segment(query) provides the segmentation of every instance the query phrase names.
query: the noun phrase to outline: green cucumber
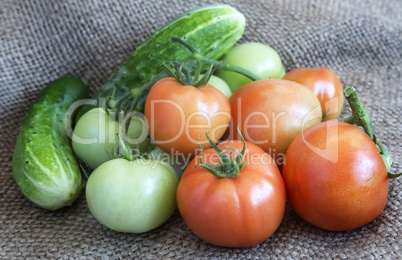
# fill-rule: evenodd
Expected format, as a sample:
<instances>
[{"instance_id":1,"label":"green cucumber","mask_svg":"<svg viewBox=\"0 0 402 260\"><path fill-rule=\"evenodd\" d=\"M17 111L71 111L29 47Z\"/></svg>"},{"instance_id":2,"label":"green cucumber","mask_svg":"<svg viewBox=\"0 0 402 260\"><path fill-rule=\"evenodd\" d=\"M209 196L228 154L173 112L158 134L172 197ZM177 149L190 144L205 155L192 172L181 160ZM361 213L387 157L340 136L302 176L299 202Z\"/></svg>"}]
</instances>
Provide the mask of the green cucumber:
<instances>
[{"instance_id":1,"label":"green cucumber","mask_svg":"<svg viewBox=\"0 0 402 260\"><path fill-rule=\"evenodd\" d=\"M190 58L191 54L186 48L178 43L172 42L171 37L175 36L184 40L205 56L212 59L217 59L224 55L242 36L245 28L245 16L231 6L222 4L217 4L197 8L184 13L180 15L160 29L150 38L140 46L136 50L120 68L117 72L113 74L107 83L101 87L99 91L94 95L94 99L111 96L114 88L117 85L114 96L117 101L128 92L132 89L140 87L160 73L163 69L162 65L157 62L156 58L163 62L172 61L184 61Z\"/></svg>"},{"instance_id":2,"label":"green cucumber","mask_svg":"<svg viewBox=\"0 0 402 260\"><path fill-rule=\"evenodd\" d=\"M82 182L80 170L71 147L71 141L66 129L67 120L65 119L72 114L67 114L69 106L78 100L87 97L88 93L88 88L84 82L74 77L67 76L56 80L50 83L38 96L26 115L20 129L12 159L12 166L13 172L12 176L25 196L36 205L45 209L54 210L71 205L78 195L82 187Z\"/></svg>"}]
</instances>

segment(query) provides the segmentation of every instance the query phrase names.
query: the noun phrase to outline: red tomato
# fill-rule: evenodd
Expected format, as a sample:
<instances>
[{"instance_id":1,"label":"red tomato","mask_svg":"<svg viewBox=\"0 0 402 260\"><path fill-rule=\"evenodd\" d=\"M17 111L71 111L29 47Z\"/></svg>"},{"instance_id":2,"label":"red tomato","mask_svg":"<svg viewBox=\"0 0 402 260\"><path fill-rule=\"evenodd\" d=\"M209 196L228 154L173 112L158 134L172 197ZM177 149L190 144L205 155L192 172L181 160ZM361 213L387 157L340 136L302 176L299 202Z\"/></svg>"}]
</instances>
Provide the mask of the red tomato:
<instances>
[{"instance_id":1,"label":"red tomato","mask_svg":"<svg viewBox=\"0 0 402 260\"><path fill-rule=\"evenodd\" d=\"M286 193L282 177L272 157L252 143L246 142L245 166L236 178L218 178L200 166L196 167L200 162L198 155L193 159L186 169L180 180L177 192L177 201L179 210L188 227L200 238L214 245L232 247L249 247L264 241L274 233L283 219L286 201ZM214 148L202 151L202 157L204 162L215 165L219 165L219 160ZM242 150L244 144L240 141L223 142L226 146ZM231 151L220 144L219 146L222 150Z\"/></svg>"},{"instance_id":2,"label":"red tomato","mask_svg":"<svg viewBox=\"0 0 402 260\"><path fill-rule=\"evenodd\" d=\"M197 141L205 148L211 147L206 138L206 132L209 132L214 142L220 139L229 125L230 117L230 105L228 99L217 89L209 85L197 88L193 86L183 85L179 83L173 78L164 78L155 83L148 94L145 105L145 114L150 135L152 139L159 148L168 153L172 152L178 152L187 155L194 155L197 148L199 148Z\"/></svg>"},{"instance_id":3,"label":"red tomato","mask_svg":"<svg viewBox=\"0 0 402 260\"><path fill-rule=\"evenodd\" d=\"M241 139L235 130L239 124L242 135L246 140L259 146L273 157L280 164L284 157L288 147L293 140L302 130L320 122L322 117L320 104L316 96L310 91L299 84L288 80L276 80L268 79L251 82L245 85L233 93L230 99L233 120L230 129L233 139Z\"/></svg>"},{"instance_id":4,"label":"red tomato","mask_svg":"<svg viewBox=\"0 0 402 260\"><path fill-rule=\"evenodd\" d=\"M360 227L374 220L382 211L386 205L388 193L388 177L386 167L375 144L366 133L356 126L336 121L327 121L311 127L293 141L286 154L286 162L283 168L282 172L286 187L288 200L295 212L306 221L320 228L335 231L343 231Z\"/></svg>"},{"instance_id":5,"label":"red tomato","mask_svg":"<svg viewBox=\"0 0 402 260\"><path fill-rule=\"evenodd\" d=\"M343 104L344 102L342 85L340 80L334 72L327 68L298 68L293 70L286 73L283 79L294 81L304 86L313 91L319 100L322 108L322 114L325 115L329 108L328 115L322 120L324 121L338 118L342 110Z\"/></svg>"}]
</instances>

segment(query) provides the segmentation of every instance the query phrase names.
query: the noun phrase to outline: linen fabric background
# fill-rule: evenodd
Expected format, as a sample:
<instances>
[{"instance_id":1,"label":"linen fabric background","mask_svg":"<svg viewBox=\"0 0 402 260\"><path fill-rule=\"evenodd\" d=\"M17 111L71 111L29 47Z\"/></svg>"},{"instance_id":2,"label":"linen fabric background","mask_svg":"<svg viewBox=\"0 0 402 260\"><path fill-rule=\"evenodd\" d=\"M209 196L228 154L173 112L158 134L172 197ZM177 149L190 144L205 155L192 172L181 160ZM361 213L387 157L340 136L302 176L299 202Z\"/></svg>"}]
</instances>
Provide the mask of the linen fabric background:
<instances>
[{"instance_id":1,"label":"linen fabric background","mask_svg":"<svg viewBox=\"0 0 402 260\"><path fill-rule=\"evenodd\" d=\"M133 51L159 28L179 14L192 8L216 2L191 0L181 1L136 1L90 0L82 1L0 0L0 141L0 259L27 258L142 258L146 259L173 258L200 258L209 259L222 258L245 259L288 258L332 258L336 259L353 258L376 259L380 257L395 259L402 256L402 204L401 179L390 180L389 200L383 213L371 223L361 228L345 232L330 232L311 226L298 217L288 206L282 223L274 235L261 244L246 249L217 247L200 240L187 227L177 211L162 227L143 234L130 234L114 232L99 224L87 209L84 192L72 206L53 212L40 209L26 200L11 177L11 159L19 127L29 107L41 89L49 82L63 75L70 74L81 77L89 73L91 93L95 92ZM247 23L244 35L240 42L257 41L269 44L279 52L287 71L297 67L327 67L335 71L345 87L350 84L355 86L372 119L376 135L389 149L395 160L394 171L401 172L402 130L401 118L402 90L401 84L402 62L402 0L379 1L373 0L343 1L331 1L251 0L247 1L221 1L233 6L246 15Z\"/></svg>"}]
</instances>

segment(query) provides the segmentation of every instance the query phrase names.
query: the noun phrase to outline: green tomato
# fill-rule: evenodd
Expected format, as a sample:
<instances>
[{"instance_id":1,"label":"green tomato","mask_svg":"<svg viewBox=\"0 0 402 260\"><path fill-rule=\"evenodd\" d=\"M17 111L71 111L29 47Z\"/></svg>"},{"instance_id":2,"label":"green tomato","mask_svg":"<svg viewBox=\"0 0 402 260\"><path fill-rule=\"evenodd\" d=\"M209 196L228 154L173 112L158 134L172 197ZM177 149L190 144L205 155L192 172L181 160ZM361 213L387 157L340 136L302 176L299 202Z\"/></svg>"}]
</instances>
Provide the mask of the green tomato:
<instances>
[{"instance_id":1,"label":"green tomato","mask_svg":"<svg viewBox=\"0 0 402 260\"><path fill-rule=\"evenodd\" d=\"M107 162L99 166L89 177L86 188L86 198L90 212L100 223L113 230L121 232L141 233L149 231L158 227L167 221L176 209L176 191L179 180L177 175L173 168L169 165L150 160L142 159L131 161L125 159L119 158Z\"/></svg>"},{"instance_id":2,"label":"green tomato","mask_svg":"<svg viewBox=\"0 0 402 260\"><path fill-rule=\"evenodd\" d=\"M94 169L106 161L116 158L114 152L117 145L119 145L116 134L119 134L133 152L133 154L141 154L147 151L150 144L150 140L146 124L143 119L136 116L130 117L130 124L126 133L123 131L125 122L123 121L120 123L112 118L101 108L94 108L83 115L78 121L75 127L72 139L72 146L75 153L82 161L92 169Z\"/></svg>"},{"instance_id":3,"label":"green tomato","mask_svg":"<svg viewBox=\"0 0 402 260\"><path fill-rule=\"evenodd\" d=\"M147 151L151 141L149 137L148 136L148 131L147 126L144 120L141 118L137 116L132 116L134 117L131 117L125 140L126 142L132 150L136 150L139 154L141 154Z\"/></svg>"},{"instance_id":4,"label":"green tomato","mask_svg":"<svg viewBox=\"0 0 402 260\"><path fill-rule=\"evenodd\" d=\"M233 47L223 58L223 60L232 64L243 68L257 75L262 79L281 79L285 74L285 70L279 55L272 47L261 43L253 42L247 42ZM219 70L216 74L227 83L232 91L233 92L242 86L252 81L244 76L234 72L229 71Z\"/></svg>"},{"instance_id":5,"label":"green tomato","mask_svg":"<svg viewBox=\"0 0 402 260\"><path fill-rule=\"evenodd\" d=\"M94 169L103 163L114 158L114 150L117 139L116 133L119 133L119 126L118 122L109 117L109 115L101 108L94 108L83 115L78 121L74 129L72 140L72 146L73 150L77 156L79 158L92 169Z\"/></svg>"},{"instance_id":6,"label":"green tomato","mask_svg":"<svg viewBox=\"0 0 402 260\"><path fill-rule=\"evenodd\" d=\"M232 92L230 88L226 82L220 78L212 74L208 82L208 84L209 84L214 87L220 91L229 99L232 94ZM201 73L200 78L204 75L202 74Z\"/></svg>"}]
</instances>

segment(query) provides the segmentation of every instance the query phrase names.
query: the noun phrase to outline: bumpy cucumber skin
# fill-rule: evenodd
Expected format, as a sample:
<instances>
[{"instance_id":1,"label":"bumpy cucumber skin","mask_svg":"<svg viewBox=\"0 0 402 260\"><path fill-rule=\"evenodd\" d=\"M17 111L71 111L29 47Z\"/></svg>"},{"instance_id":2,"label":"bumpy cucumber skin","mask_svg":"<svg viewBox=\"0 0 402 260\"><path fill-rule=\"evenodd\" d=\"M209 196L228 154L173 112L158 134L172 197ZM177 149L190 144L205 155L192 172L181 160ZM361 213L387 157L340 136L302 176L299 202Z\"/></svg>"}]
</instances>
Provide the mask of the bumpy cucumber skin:
<instances>
[{"instance_id":1,"label":"bumpy cucumber skin","mask_svg":"<svg viewBox=\"0 0 402 260\"><path fill-rule=\"evenodd\" d=\"M86 84L80 80L71 76L67 76L58 79L50 83L38 96L26 115L20 129L12 159L13 178L16 182L25 196L36 205L44 209L55 210L65 206L70 206L78 196L82 186L81 174L76 160L71 147L71 141L67 133L65 126L65 118L67 110L71 104L78 100L88 96L88 89Z\"/></svg>"},{"instance_id":2,"label":"bumpy cucumber skin","mask_svg":"<svg viewBox=\"0 0 402 260\"><path fill-rule=\"evenodd\" d=\"M191 54L185 47L177 43L170 41L172 36L180 37L208 58L217 59L222 56L242 37L245 26L245 16L231 6L222 4L217 4L197 8L184 13L180 15L160 29L155 32L153 36L140 46L133 53L117 72L113 74L107 83L101 87L99 91L95 94L94 98L104 97L110 95L114 86L118 86L115 96L117 100L130 90L141 86L150 80L164 69L154 58L155 57L163 62L172 61L183 61L189 58Z\"/></svg>"}]
</instances>

